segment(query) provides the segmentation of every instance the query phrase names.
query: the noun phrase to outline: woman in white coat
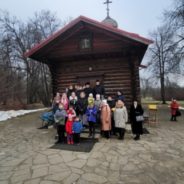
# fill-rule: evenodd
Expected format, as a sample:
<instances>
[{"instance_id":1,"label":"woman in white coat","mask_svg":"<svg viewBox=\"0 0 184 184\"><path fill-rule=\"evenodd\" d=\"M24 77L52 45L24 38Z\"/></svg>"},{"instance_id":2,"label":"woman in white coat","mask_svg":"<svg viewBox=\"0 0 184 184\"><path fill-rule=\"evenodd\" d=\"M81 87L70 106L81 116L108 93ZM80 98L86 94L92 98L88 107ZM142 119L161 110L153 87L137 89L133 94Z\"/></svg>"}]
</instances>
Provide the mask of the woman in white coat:
<instances>
[{"instance_id":1,"label":"woman in white coat","mask_svg":"<svg viewBox=\"0 0 184 184\"><path fill-rule=\"evenodd\" d=\"M118 130L119 134L119 139L123 140L124 138L126 123L128 120L128 115L127 110L124 104L125 103L120 100L119 99L116 103L116 108L115 106L114 114L115 128Z\"/></svg>"}]
</instances>

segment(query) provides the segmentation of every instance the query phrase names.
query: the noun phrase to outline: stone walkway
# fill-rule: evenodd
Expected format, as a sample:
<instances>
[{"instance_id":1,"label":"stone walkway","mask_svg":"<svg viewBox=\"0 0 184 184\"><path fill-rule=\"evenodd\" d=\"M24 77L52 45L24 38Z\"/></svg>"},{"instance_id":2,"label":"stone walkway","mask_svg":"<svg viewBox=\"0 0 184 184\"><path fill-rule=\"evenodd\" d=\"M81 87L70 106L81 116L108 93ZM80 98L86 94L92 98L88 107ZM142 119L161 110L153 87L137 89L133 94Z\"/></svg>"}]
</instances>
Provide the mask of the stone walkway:
<instances>
[{"instance_id":1,"label":"stone walkway","mask_svg":"<svg viewBox=\"0 0 184 184\"><path fill-rule=\"evenodd\" d=\"M55 133L54 129L43 130L37 129L41 124L38 117L40 113L35 113L3 122L0 122L0 184L96 184L100 183L105 184L184 184L184 121L182 116L178 122L171 122L167 120L169 115L167 110L161 110L159 125L156 127L152 126L148 128L150 134L143 135L141 141L134 141L131 134L127 133L123 142L115 138L108 140L101 138L99 142L94 147L90 153L84 153L49 149L55 142L54 137Z\"/></svg>"}]
</instances>

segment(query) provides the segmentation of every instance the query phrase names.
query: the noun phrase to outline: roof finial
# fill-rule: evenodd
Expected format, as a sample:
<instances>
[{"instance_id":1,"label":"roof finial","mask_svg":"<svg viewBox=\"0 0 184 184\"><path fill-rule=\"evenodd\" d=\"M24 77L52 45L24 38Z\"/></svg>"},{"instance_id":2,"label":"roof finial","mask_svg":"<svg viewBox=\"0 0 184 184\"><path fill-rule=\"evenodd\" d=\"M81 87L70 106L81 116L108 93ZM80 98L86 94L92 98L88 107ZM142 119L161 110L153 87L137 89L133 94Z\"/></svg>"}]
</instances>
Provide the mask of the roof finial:
<instances>
[{"instance_id":1,"label":"roof finial","mask_svg":"<svg viewBox=\"0 0 184 184\"><path fill-rule=\"evenodd\" d=\"M107 1L103 3L106 4L107 4L107 10L106 8L107 12L107 17L109 17L109 4L113 2L109 0L105 0Z\"/></svg>"}]
</instances>

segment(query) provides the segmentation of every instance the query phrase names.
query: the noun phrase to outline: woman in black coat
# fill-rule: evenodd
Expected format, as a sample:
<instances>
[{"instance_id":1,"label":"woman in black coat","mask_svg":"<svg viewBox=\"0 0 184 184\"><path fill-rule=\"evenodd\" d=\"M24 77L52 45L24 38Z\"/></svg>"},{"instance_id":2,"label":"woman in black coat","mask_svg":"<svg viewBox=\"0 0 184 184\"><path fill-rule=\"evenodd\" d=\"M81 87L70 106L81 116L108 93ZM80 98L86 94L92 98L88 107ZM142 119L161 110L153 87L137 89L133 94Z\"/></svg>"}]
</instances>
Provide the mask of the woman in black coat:
<instances>
[{"instance_id":1,"label":"woman in black coat","mask_svg":"<svg viewBox=\"0 0 184 184\"><path fill-rule=\"evenodd\" d=\"M139 120L135 117L140 116L144 117L143 116L143 112L144 113L142 106L139 104L138 103L135 99L134 101L130 108L130 120L132 127L132 133L136 135L134 138L134 140L138 140L140 139L140 135L143 134L143 124L142 126L143 120Z\"/></svg>"}]
</instances>

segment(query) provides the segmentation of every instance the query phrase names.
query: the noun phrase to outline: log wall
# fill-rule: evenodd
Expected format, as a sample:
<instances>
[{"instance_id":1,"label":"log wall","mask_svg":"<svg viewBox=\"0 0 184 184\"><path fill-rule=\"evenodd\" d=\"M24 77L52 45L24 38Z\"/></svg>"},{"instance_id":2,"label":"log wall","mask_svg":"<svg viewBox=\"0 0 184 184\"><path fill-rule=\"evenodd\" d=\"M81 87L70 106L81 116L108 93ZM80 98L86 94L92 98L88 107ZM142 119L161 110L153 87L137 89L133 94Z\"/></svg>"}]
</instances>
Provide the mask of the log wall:
<instances>
[{"instance_id":1,"label":"log wall","mask_svg":"<svg viewBox=\"0 0 184 184\"><path fill-rule=\"evenodd\" d=\"M98 79L96 78L102 79L105 89L107 97L109 95L114 96L119 89L124 93L127 105L129 106L133 99L134 98L140 97L139 75L138 66L138 61L135 59L126 57L122 58L107 58L103 59L72 61L61 61L55 62L50 65L50 69L52 74L53 89L53 93L56 93L58 91L62 93L70 84L74 85L78 83L78 78L89 78L87 79L93 78ZM89 67L91 67L93 71L89 71Z\"/></svg>"}]
</instances>

